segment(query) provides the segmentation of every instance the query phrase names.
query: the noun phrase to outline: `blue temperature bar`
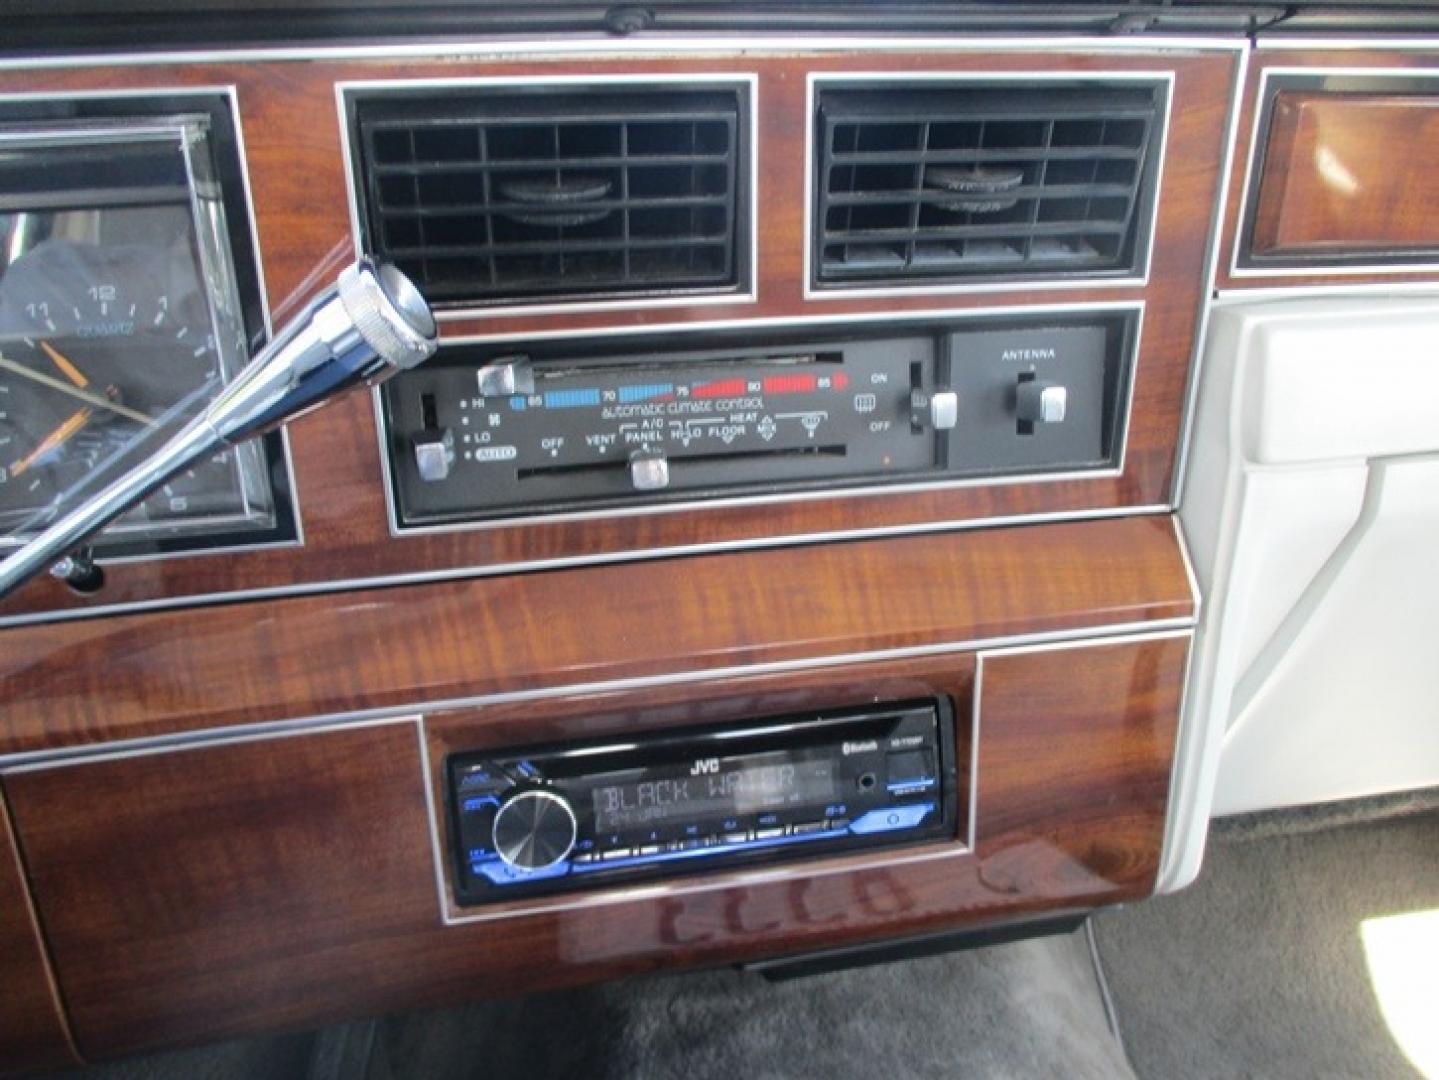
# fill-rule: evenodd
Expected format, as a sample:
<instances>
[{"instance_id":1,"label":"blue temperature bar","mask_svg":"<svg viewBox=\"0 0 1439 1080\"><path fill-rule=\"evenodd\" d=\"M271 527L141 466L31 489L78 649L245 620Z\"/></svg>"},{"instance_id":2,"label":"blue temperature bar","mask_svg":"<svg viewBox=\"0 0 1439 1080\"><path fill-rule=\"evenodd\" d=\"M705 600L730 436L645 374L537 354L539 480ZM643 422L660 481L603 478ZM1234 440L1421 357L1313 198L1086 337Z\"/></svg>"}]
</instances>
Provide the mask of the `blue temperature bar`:
<instances>
[{"instance_id":1,"label":"blue temperature bar","mask_svg":"<svg viewBox=\"0 0 1439 1080\"><path fill-rule=\"evenodd\" d=\"M618 389L617 395L619 403L630 403L648 400L673 394L674 388L673 384L642 384L638 385L623 386Z\"/></svg>"},{"instance_id":2,"label":"blue temperature bar","mask_svg":"<svg viewBox=\"0 0 1439 1080\"><path fill-rule=\"evenodd\" d=\"M554 409L589 407L594 407L600 404L601 397L599 389L573 389L569 390L548 391L542 395L545 408Z\"/></svg>"}]
</instances>

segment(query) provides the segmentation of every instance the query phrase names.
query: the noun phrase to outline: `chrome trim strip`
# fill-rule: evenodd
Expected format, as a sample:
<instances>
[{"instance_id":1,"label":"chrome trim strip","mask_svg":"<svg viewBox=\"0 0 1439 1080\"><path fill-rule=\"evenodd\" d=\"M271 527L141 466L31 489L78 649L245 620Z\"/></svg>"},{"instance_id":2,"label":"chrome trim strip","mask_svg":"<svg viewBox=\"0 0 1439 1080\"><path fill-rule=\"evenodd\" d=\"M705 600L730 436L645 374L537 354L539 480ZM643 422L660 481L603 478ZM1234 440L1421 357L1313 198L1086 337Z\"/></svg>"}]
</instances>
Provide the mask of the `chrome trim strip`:
<instances>
[{"instance_id":1,"label":"chrome trim strip","mask_svg":"<svg viewBox=\"0 0 1439 1080\"><path fill-rule=\"evenodd\" d=\"M1439 50L1439 38L1405 38L1401 37L1309 38L1298 36L1292 38L1280 36L1271 37L1261 34L1255 38L1255 48L1268 51L1307 51L1362 50L1414 52Z\"/></svg>"},{"instance_id":2,"label":"chrome trim strip","mask_svg":"<svg viewBox=\"0 0 1439 1080\"><path fill-rule=\"evenodd\" d=\"M391 539L414 533L415 529L402 530L399 521L397 484L392 466L392 449L389 437L389 429L384 415L383 390L379 385L371 388L370 394L379 459L388 534ZM443 344L436 354L437 359L442 357Z\"/></svg>"},{"instance_id":3,"label":"chrome trim strip","mask_svg":"<svg viewBox=\"0 0 1439 1080\"><path fill-rule=\"evenodd\" d=\"M939 317L958 322L992 316L1062 314L1097 311L1134 313L1135 323L1121 423L1119 451L1116 466L1078 471L980 476L889 484L859 483L852 486L668 502L555 513L517 514L506 518L425 525L401 526L395 480L391 466L389 430L385 420L380 388L372 389L372 404L384 486L388 527L392 537L483 531L529 525L656 515L698 510L844 498L897 495L927 491L1116 478L1124 474L1146 310L1144 300L1061 305L906 312L878 316L872 313L815 315L799 318L776 317L642 327L609 327L594 331L550 331L533 334L495 336L479 339L487 343L508 340L528 341L559 338L583 339L706 331L721 328L788 328L839 323L865 322L880 325L927 321ZM441 344L442 350L456 342L452 339ZM787 537L769 538L784 543Z\"/></svg>"},{"instance_id":4,"label":"chrome trim strip","mask_svg":"<svg viewBox=\"0 0 1439 1080\"><path fill-rule=\"evenodd\" d=\"M22 626L71 621L103 616L212 606L216 604L286 598L404 585L424 584L518 573L605 565L660 558L777 548L821 542L878 539L1023 524L1067 522L1170 513L1168 504L1139 506L1123 506L913 524L785 536L781 538L747 539L662 548L634 549L604 554L453 568L225 592L182 596L80 609L34 612L0 618L0 630Z\"/></svg>"},{"instance_id":5,"label":"chrome trim strip","mask_svg":"<svg viewBox=\"0 0 1439 1080\"><path fill-rule=\"evenodd\" d=\"M1209 817L1196 820L1197 806L1189 792L1198 784L1204 756L1203 733L1194 731L1194 726L1204 721L1190 714L1190 696L1194 681L1194 669L1199 658L1200 610L1199 584L1189 554L1189 541L1184 534L1184 526L1177 514L1174 518L1174 530L1184 556L1184 568L1190 576L1190 586L1194 591L1194 628L1190 630L1189 653L1184 659L1184 685L1180 687L1179 722L1174 730L1174 760L1170 765L1170 780L1164 814L1164 837L1160 845L1160 863L1154 874L1154 896L1174 891L1174 878L1178 872L1179 831L1184 828L1209 832Z\"/></svg>"},{"instance_id":6,"label":"chrome trim strip","mask_svg":"<svg viewBox=\"0 0 1439 1080\"><path fill-rule=\"evenodd\" d=\"M702 331L745 328L783 328L810 325L839 325L863 321L880 322L917 321L936 318L1022 315L1028 313L1044 315L1091 311L1143 310L1147 302L1143 298L1124 300L1042 304L1013 303L974 308L941 307L881 313L869 312L830 313L796 316L772 316L651 324L640 326L614 325L584 329L566 329L490 334L454 335L442 337L441 346L486 344L569 338L578 339L618 335L635 336L682 331ZM1019 286L1010 290L1017 293L1040 291Z\"/></svg>"},{"instance_id":7,"label":"chrome trim strip","mask_svg":"<svg viewBox=\"0 0 1439 1080\"><path fill-rule=\"evenodd\" d=\"M1272 67L1262 70L1256 96L1249 147L1228 274L1232 278L1337 277L1363 275L1401 275L1439 272L1439 259L1428 262L1326 265L1322 264L1279 267L1239 267L1239 261L1245 236L1245 222L1251 194L1257 194L1258 181L1255 173L1262 120L1271 76L1339 77L1385 79L1439 79L1439 70L1416 68L1300 67Z\"/></svg>"},{"instance_id":8,"label":"chrome trim strip","mask_svg":"<svg viewBox=\"0 0 1439 1080\"><path fill-rule=\"evenodd\" d=\"M302 718L244 724L84 745L0 754L0 771L58 762L93 759L98 755L172 749L193 743L198 745L244 738L256 739L369 723L386 723L438 712L551 699L559 697L651 689L733 678L824 669L875 662L940 656L958 652L1060 647L1068 642L1092 640L1098 643L1191 632L1194 622L1192 616L1162 619L955 641L668 673L585 683L574 683L414 703L401 706L325 714Z\"/></svg>"},{"instance_id":9,"label":"chrome trim strip","mask_svg":"<svg viewBox=\"0 0 1439 1080\"><path fill-rule=\"evenodd\" d=\"M1196 623L1201 619L1203 606L1203 595L1197 576L1186 535L1178 515L1171 515L1171 521L1191 592L1194 609L1194 619Z\"/></svg>"},{"instance_id":10,"label":"chrome trim strip","mask_svg":"<svg viewBox=\"0 0 1439 1080\"><path fill-rule=\"evenodd\" d=\"M1375 293L1386 295L1432 294L1439 290L1439 280L1405 282L1351 282L1321 285L1274 286L1217 290L1214 297L1214 307L1220 307L1243 303L1252 303L1313 297L1360 297Z\"/></svg>"},{"instance_id":11,"label":"chrome trim strip","mask_svg":"<svg viewBox=\"0 0 1439 1080\"><path fill-rule=\"evenodd\" d=\"M803 300L843 300L921 295L971 294L1032 289L1118 288L1147 286L1153 257L1176 80L1173 70L1104 72L1043 70L1024 72L925 72L901 71L877 72L806 72L805 156L803 206ZM1166 83L1166 105L1144 263L1140 275L1120 278L1049 279L1042 275L999 282L926 284L922 279L907 285L815 288L812 262L814 234L813 207L815 192L815 105L817 84L871 81L974 83L978 82L1111 81L1119 80L1162 82Z\"/></svg>"},{"instance_id":12,"label":"chrome trim strip","mask_svg":"<svg viewBox=\"0 0 1439 1080\"><path fill-rule=\"evenodd\" d=\"M437 310L434 315L439 323L543 315L758 303L759 280L758 241L759 78L758 72L692 73L564 75L511 77L503 76L358 80L338 81L334 83L352 241L357 259L363 254L353 149L346 105L348 96L355 92L390 91L435 88L614 85L640 87L653 84L709 85L747 88L749 136L749 262L747 287L718 292L707 289L697 295L589 301L503 304Z\"/></svg>"},{"instance_id":13,"label":"chrome trim strip","mask_svg":"<svg viewBox=\"0 0 1439 1080\"><path fill-rule=\"evenodd\" d=\"M1130 644L1193 636L1193 619L1155 621L1153 630L1134 630L1105 635L1091 633L1087 636L1077 635L1053 637L1049 640L1014 645L984 646L980 647L981 656L992 658L1095 647Z\"/></svg>"},{"instance_id":14,"label":"chrome trim strip","mask_svg":"<svg viewBox=\"0 0 1439 1080\"><path fill-rule=\"evenodd\" d=\"M449 916L448 891L445 870L445 859L439 810L436 805L435 778L428 745L426 718L422 715L417 718L416 728L419 747L419 758L421 770L432 867L441 922L446 924Z\"/></svg>"},{"instance_id":15,"label":"chrome trim strip","mask_svg":"<svg viewBox=\"0 0 1439 1080\"><path fill-rule=\"evenodd\" d=\"M374 45L359 44L321 47L200 48L165 52L114 52L83 55L0 57L0 70L39 70L83 67L150 66L187 63L306 62L357 59L393 59L502 60L509 57L622 58L633 56L673 56L688 53L747 55L771 52L817 54L836 52L941 52L945 53L1042 52L1058 49L1104 54L1231 51L1249 48L1248 38L1161 36L1104 37L1089 35L1050 35L967 38L911 35L893 38L838 34L798 36L792 33L758 33L737 37L652 33L640 38L617 39L601 35L560 38Z\"/></svg>"},{"instance_id":16,"label":"chrome trim strip","mask_svg":"<svg viewBox=\"0 0 1439 1080\"><path fill-rule=\"evenodd\" d=\"M1205 284L1201 298L1180 422L1179 437L1171 486L1171 504L1176 508L1182 503L1190 445L1193 434L1194 412L1198 395L1224 235L1231 175L1238 136L1239 118L1243 103L1250 53L1239 53L1230 89L1230 105L1226 122L1225 150L1219 175L1219 190L1210 225L1210 242L1203 273Z\"/></svg>"},{"instance_id":17,"label":"chrome trim strip","mask_svg":"<svg viewBox=\"0 0 1439 1080\"><path fill-rule=\"evenodd\" d=\"M333 718L306 722L280 722L211 729L190 733L152 737L97 744L104 749L74 747L25 755L0 755L0 768L6 776L144 757L206 749L214 747L284 739L307 735L335 733L408 722L420 723L423 717L411 710L393 716L354 720Z\"/></svg>"},{"instance_id":18,"label":"chrome trim strip","mask_svg":"<svg viewBox=\"0 0 1439 1080\"><path fill-rule=\"evenodd\" d=\"M229 99L234 127L250 236L261 303L262 318L267 340L273 337L274 330L262 249L259 234L242 113L240 108L238 86L231 84L225 88Z\"/></svg>"}]
</instances>

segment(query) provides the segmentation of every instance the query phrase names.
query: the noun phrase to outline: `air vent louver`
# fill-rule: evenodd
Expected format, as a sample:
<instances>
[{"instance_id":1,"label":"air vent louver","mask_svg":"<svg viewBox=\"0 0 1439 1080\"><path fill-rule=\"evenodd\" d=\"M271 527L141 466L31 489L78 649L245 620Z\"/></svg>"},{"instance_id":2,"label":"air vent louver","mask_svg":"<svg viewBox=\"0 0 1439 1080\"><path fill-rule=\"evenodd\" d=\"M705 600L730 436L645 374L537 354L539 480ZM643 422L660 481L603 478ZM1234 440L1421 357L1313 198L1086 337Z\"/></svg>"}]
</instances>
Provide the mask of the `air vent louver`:
<instances>
[{"instance_id":1,"label":"air vent louver","mask_svg":"<svg viewBox=\"0 0 1439 1080\"><path fill-rule=\"evenodd\" d=\"M377 94L352 99L357 145L357 182L368 248L409 273L432 303L443 305L735 289L742 284L744 193L742 168L744 96L743 90L650 89L617 91L538 87L521 91L464 91Z\"/></svg>"},{"instance_id":2,"label":"air vent louver","mask_svg":"<svg viewBox=\"0 0 1439 1080\"><path fill-rule=\"evenodd\" d=\"M1153 190L1164 101L1164 85L958 85L937 83L869 89L823 88L817 100L816 276L819 284L1022 278L1074 275L1120 275L1139 271Z\"/></svg>"}]
</instances>

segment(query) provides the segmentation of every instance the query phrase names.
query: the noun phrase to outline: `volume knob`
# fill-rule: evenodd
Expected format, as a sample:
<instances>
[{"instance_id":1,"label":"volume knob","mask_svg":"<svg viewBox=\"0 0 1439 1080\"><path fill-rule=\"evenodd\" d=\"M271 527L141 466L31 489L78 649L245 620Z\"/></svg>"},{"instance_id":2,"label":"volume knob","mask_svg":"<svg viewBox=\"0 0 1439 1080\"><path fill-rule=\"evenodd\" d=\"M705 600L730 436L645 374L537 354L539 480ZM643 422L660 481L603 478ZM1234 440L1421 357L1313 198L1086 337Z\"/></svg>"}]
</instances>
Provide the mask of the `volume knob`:
<instances>
[{"instance_id":1,"label":"volume knob","mask_svg":"<svg viewBox=\"0 0 1439 1080\"><path fill-rule=\"evenodd\" d=\"M564 859L572 849L577 836L577 821L572 808L565 798L547 790L533 789L522 791L508 798L497 811L493 825L494 849L506 864L523 871L536 871L549 868Z\"/></svg>"}]
</instances>

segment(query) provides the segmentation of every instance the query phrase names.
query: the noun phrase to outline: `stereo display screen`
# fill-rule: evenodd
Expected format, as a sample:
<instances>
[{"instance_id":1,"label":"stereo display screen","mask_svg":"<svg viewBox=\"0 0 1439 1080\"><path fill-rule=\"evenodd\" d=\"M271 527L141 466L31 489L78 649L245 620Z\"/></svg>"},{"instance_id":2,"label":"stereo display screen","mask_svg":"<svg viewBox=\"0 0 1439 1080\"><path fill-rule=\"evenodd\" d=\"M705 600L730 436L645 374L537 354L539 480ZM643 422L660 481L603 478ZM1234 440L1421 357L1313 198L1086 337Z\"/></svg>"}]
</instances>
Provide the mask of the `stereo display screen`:
<instances>
[{"instance_id":1,"label":"stereo display screen","mask_svg":"<svg viewBox=\"0 0 1439 1080\"><path fill-rule=\"evenodd\" d=\"M616 832L643 826L742 815L781 809L791 805L821 803L836 798L839 763L835 760L798 760L782 752L735 758L698 759L678 769L646 770L633 780L593 788L593 805L597 831Z\"/></svg>"}]
</instances>

